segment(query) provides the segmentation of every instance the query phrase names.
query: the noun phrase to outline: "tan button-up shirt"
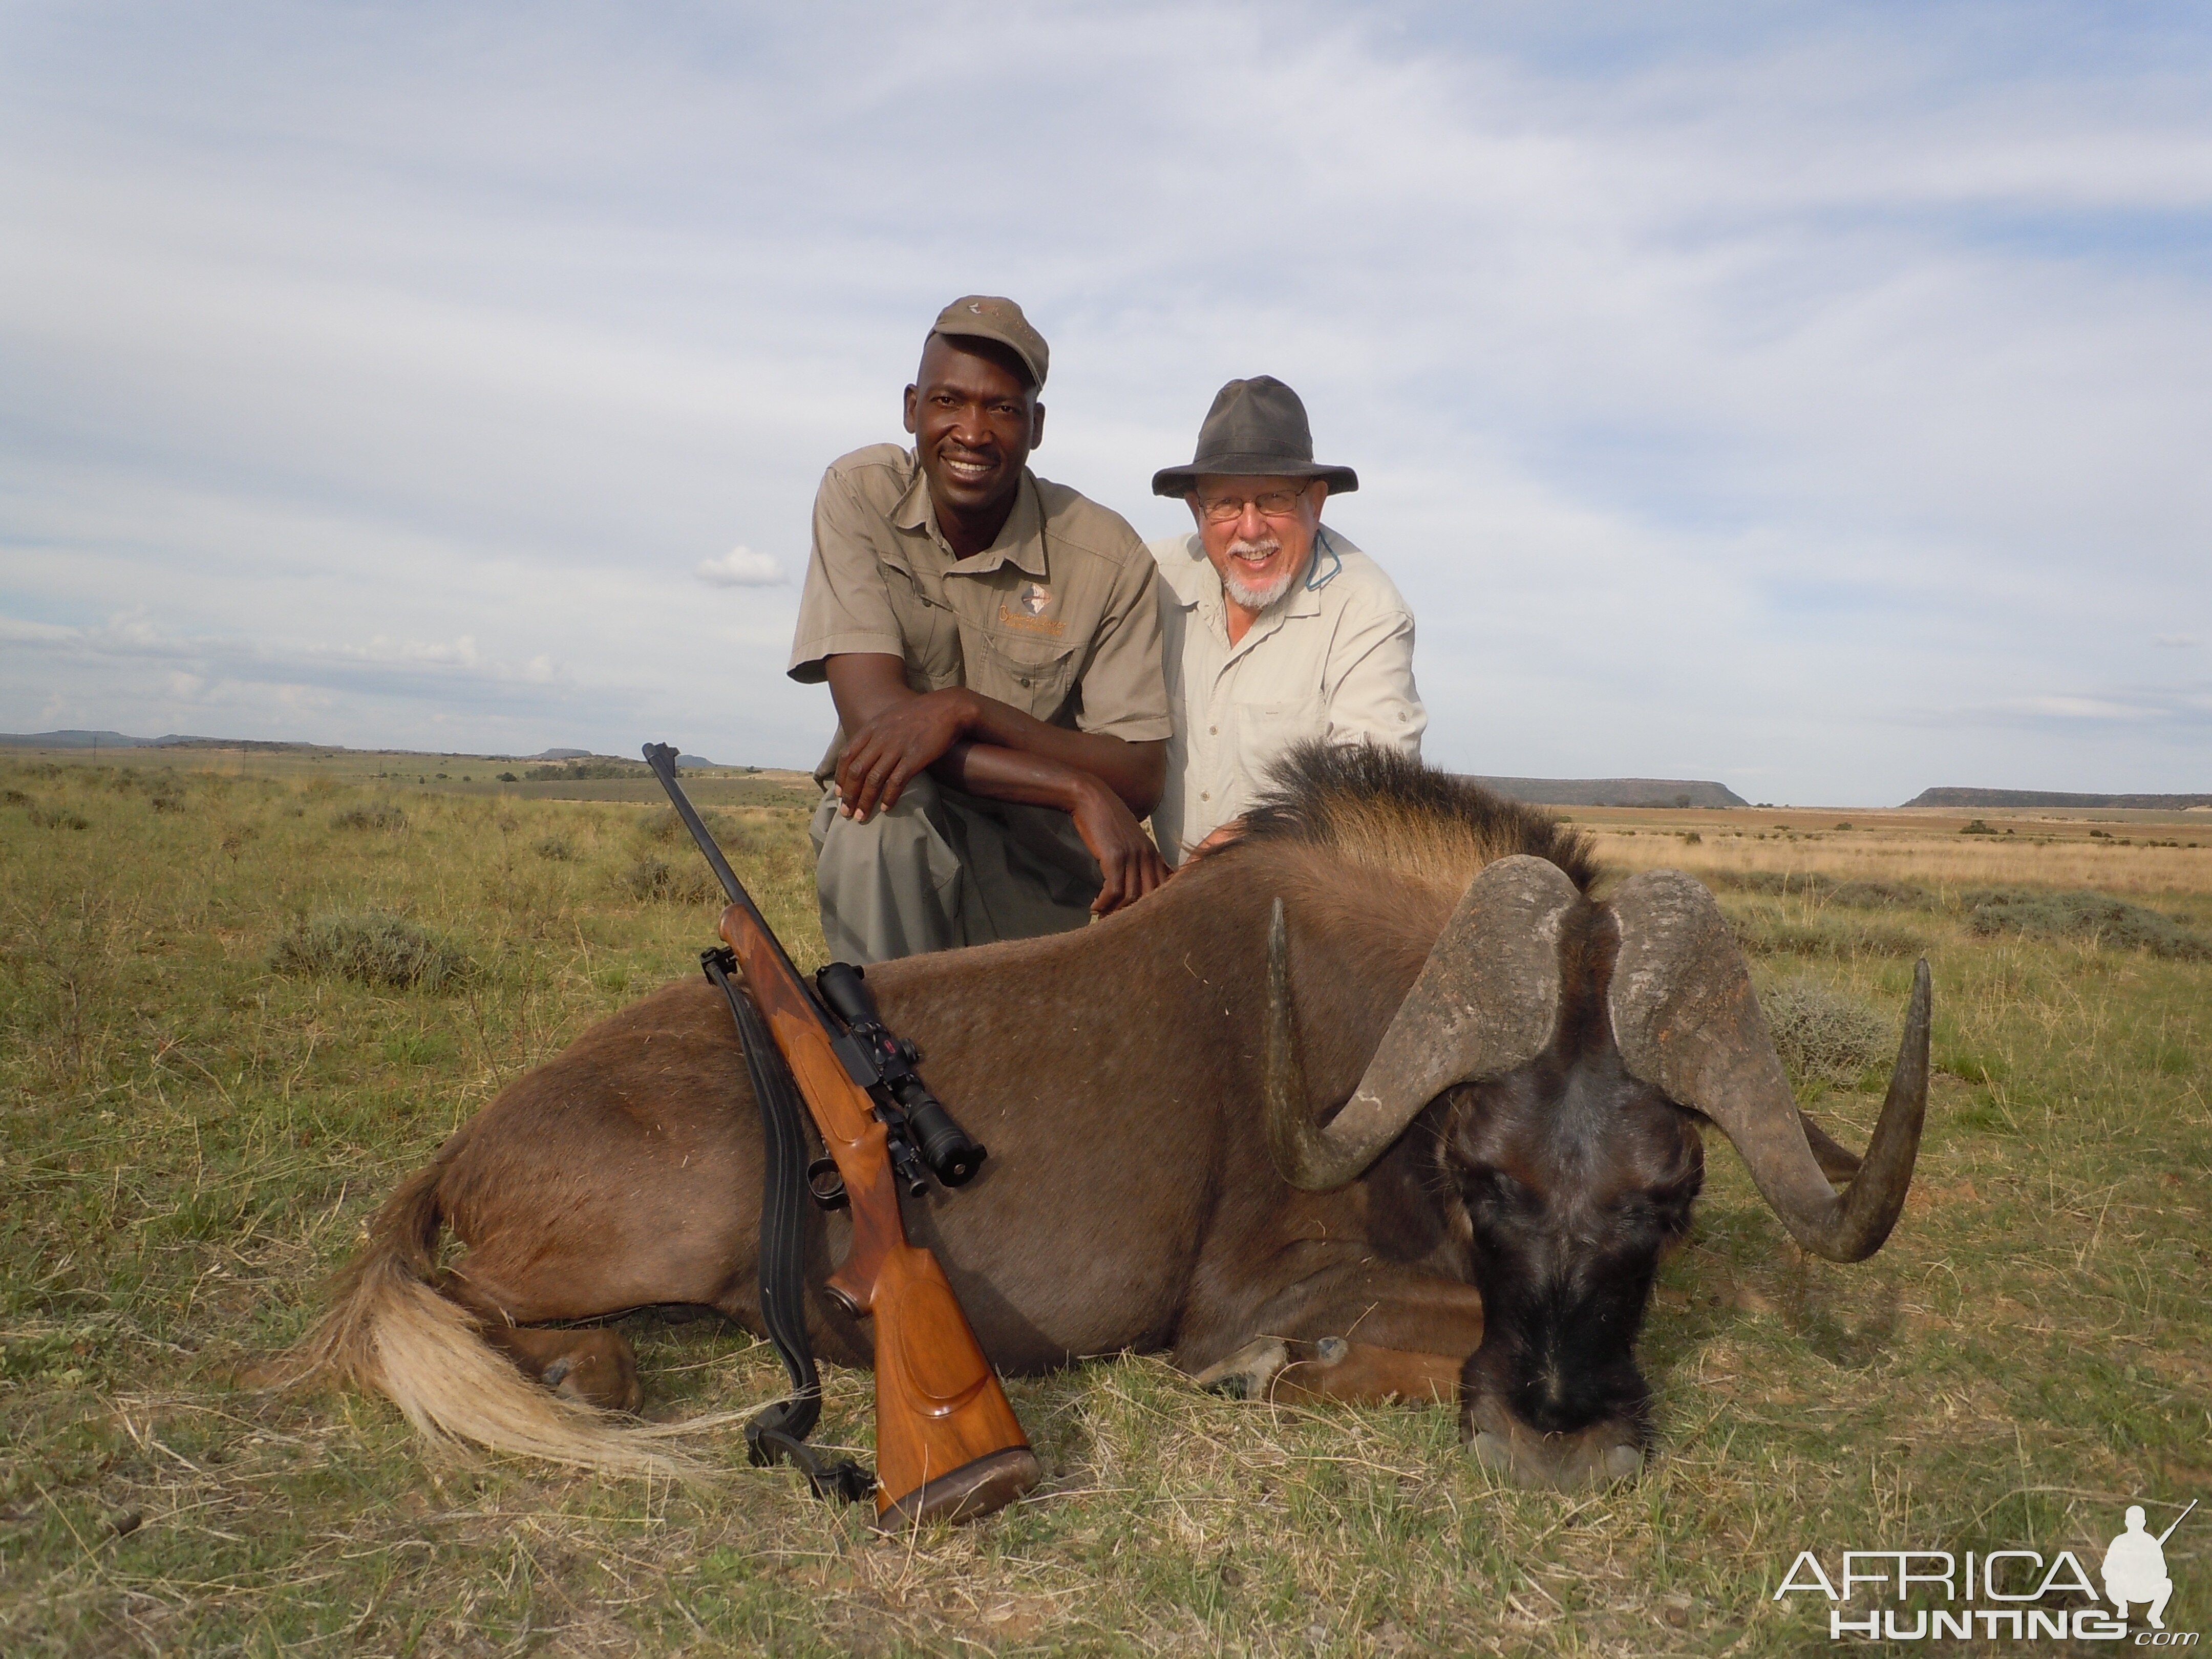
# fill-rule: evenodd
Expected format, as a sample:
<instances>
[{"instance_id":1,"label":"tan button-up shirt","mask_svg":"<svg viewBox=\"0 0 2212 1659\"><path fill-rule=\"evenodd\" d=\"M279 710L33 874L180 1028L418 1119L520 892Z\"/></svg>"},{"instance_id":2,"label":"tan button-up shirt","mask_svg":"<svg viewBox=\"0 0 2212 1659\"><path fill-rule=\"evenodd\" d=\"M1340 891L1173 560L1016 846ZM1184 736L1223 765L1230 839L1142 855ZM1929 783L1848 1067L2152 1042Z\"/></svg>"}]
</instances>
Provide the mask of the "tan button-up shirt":
<instances>
[{"instance_id":1,"label":"tan button-up shirt","mask_svg":"<svg viewBox=\"0 0 2212 1659\"><path fill-rule=\"evenodd\" d=\"M1170 734L1154 564L1139 537L1119 515L1025 470L1013 510L993 546L966 559L957 556L941 533L916 454L887 443L859 450L830 465L817 493L811 551L787 673L800 683L823 683L826 657L853 652L901 656L908 685L918 693L962 685L1049 722L1133 741L1162 740ZM844 745L842 728L817 775L827 778Z\"/></svg>"},{"instance_id":2,"label":"tan button-up shirt","mask_svg":"<svg viewBox=\"0 0 2212 1659\"><path fill-rule=\"evenodd\" d=\"M1231 646L1221 584L1195 533L1164 538L1148 544L1161 573L1160 601L1175 731L1170 743L1165 792L1152 821L1156 840L1171 864L1213 829L1248 811L1265 786L1267 768L1296 741L1313 738L1347 745L1368 740L1417 757L1427 719L1412 675L1414 619L1387 574L1344 536L1322 526L1306 575L1283 601L1255 618L1240 642Z\"/></svg>"}]
</instances>

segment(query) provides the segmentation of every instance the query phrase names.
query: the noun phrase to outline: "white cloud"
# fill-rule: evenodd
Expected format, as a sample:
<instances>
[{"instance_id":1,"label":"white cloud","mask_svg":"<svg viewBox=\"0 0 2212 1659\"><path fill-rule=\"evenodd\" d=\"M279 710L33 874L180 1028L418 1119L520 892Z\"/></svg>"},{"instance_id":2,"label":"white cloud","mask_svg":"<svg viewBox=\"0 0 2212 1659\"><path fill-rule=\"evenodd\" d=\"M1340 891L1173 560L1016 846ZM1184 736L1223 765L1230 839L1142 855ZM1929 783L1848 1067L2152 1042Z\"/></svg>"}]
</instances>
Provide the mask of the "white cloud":
<instances>
[{"instance_id":1,"label":"white cloud","mask_svg":"<svg viewBox=\"0 0 2212 1659\"><path fill-rule=\"evenodd\" d=\"M696 568L695 574L700 580L716 587L780 586L788 580L778 560L738 545L718 558L703 561Z\"/></svg>"},{"instance_id":2,"label":"white cloud","mask_svg":"<svg viewBox=\"0 0 2212 1659\"><path fill-rule=\"evenodd\" d=\"M2155 636L2154 642L2157 647L2172 649L2187 649L2195 647L2198 642L2194 637L2175 635L2161 635Z\"/></svg>"}]
</instances>

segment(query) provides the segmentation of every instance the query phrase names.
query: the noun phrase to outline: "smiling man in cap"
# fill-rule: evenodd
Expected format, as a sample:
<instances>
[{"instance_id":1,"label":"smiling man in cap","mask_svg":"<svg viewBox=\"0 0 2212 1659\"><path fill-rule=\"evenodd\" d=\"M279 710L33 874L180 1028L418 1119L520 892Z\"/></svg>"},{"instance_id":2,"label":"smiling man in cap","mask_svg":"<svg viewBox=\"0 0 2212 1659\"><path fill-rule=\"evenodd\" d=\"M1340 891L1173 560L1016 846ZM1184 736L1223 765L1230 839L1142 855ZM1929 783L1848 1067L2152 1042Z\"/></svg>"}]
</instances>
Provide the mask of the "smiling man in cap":
<instances>
[{"instance_id":1,"label":"smiling man in cap","mask_svg":"<svg viewBox=\"0 0 2212 1659\"><path fill-rule=\"evenodd\" d=\"M1340 744L1373 743L1418 757L1426 717L1413 679L1413 618L1389 579L1363 551L1320 519L1326 498L1358 488L1352 468L1316 464L1306 409L1290 386L1262 375L1223 386L1200 430L1193 462L1156 473L1154 493L1188 500L1195 532L1150 544L1162 576L1160 599L1174 724L1164 796L1153 818L1157 842L1171 862L1227 836L1264 785L1267 767L1294 743L1310 738Z\"/></svg>"},{"instance_id":2,"label":"smiling man in cap","mask_svg":"<svg viewBox=\"0 0 2212 1659\"><path fill-rule=\"evenodd\" d=\"M1127 521L1066 488L1038 479L1025 464L1043 434L1047 344L1011 300L975 295L954 301L936 319L903 404L913 449L878 444L842 457L824 474L815 504L813 543L788 672L797 681L830 684L840 729L817 775L826 793L812 823L822 921L830 956L859 963L1070 929L1138 899L1168 874L1140 821L1158 803L1170 730L1153 561Z\"/></svg>"}]
</instances>

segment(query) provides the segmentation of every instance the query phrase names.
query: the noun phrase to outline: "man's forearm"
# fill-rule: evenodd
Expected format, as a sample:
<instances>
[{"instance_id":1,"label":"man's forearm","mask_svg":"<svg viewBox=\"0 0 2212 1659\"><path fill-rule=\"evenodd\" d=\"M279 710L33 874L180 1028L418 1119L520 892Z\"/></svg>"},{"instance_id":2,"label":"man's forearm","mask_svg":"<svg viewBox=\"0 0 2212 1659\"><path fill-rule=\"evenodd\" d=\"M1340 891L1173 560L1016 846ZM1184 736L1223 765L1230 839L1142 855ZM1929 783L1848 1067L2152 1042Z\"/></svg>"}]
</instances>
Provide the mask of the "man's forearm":
<instances>
[{"instance_id":1,"label":"man's forearm","mask_svg":"<svg viewBox=\"0 0 2212 1659\"><path fill-rule=\"evenodd\" d=\"M1042 721L998 700L970 692L975 711L966 725L967 742L949 752L936 770L940 778L991 798L1030 799L1032 796L1007 794L994 786L1000 779L996 759L985 759L976 784L962 783L942 769L964 748L990 750L1048 763L1048 768L1087 773L1109 787L1139 820L1149 816L1164 789L1165 744L1158 741L1133 743L1108 735L1083 732ZM1045 774L1015 768L1005 775L1004 782L1016 787L1044 787ZM968 763L962 759L958 769L967 775Z\"/></svg>"},{"instance_id":2,"label":"man's forearm","mask_svg":"<svg viewBox=\"0 0 2212 1659\"><path fill-rule=\"evenodd\" d=\"M1111 787L1096 774L1035 754L989 743L962 741L928 769L940 782L985 798L1048 806L1073 814L1086 787Z\"/></svg>"},{"instance_id":3,"label":"man's forearm","mask_svg":"<svg viewBox=\"0 0 2212 1659\"><path fill-rule=\"evenodd\" d=\"M961 687L917 693L906 684L902 659L885 653L831 655L823 665L848 742L838 766L838 783L848 811L866 816L876 805L894 802L903 781L926 767L945 781L990 797L1059 804L1075 798L1074 772L1109 792L1135 819L1148 816L1162 794L1165 769L1165 742L1130 743L1110 736L1085 733L1039 720L1001 702ZM971 773L967 761L951 762L954 749L971 744L1001 754L1034 757L1042 769L1004 768L987 757Z\"/></svg>"}]
</instances>

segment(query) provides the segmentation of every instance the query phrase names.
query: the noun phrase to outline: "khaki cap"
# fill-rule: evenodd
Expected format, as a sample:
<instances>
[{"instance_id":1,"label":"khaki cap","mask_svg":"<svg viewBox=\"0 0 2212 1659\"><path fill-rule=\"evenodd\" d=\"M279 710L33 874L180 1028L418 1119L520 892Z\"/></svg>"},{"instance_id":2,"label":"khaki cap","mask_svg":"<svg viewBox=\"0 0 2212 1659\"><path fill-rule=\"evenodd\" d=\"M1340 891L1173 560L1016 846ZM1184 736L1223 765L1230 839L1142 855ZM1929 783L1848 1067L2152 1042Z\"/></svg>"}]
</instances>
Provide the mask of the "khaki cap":
<instances>
[{"instance_id":1,"label":"khaki cap","mask_svg":"<svg viewBox=\"0 0 2212 1659\"><path fill-rule=\"evenodd\" d=\"M1048 363L1048 343L1027 320L1019 306L1008 298L970 295L955 301L939 313L929 333L933 336L980 337L997 342L1012 350L1030 372L1036 387L1041 389L1045 382Z\"/></svg>"}]
</instances>

